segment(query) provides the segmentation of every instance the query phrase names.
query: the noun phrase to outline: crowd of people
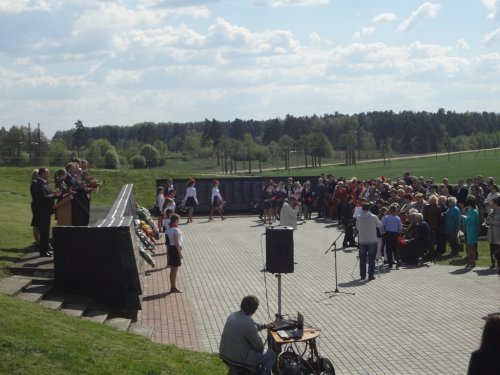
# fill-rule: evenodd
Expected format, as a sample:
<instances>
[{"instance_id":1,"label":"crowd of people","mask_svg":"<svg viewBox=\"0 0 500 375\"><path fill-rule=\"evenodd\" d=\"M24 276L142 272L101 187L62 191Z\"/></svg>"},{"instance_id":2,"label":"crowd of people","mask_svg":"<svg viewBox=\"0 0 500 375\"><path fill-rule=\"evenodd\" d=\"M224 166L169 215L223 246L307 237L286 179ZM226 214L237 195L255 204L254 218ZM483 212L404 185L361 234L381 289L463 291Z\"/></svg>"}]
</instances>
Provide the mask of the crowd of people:
<instances>
[{"instance_id":1,"label":"crowd of people","mask_svg":"<svg viewBox=\"0 0 500 375\"><path fill-rule=\"evenodd\" d=\"M435 260L436 256L445 254L447 243L450 248L450 255L455 256L462 250L460 242L464 242L467 256L467 268L474 268L478 257L477 244L481 232L485 232L490 246L491 268L495 268L495 260L500 257L500 195L498 187L491 176L486 180L480 175L475 178L459 179L456 185L451 185L446 177L439 183L432 178L416 177L407 172L404 176L393 181L382 176L362 181L354 177L350 179L338 178L332 175L320 175L314 188L309 180L302 183L289 177L286 184L279 182L267 181L262 193L260 218L265 222L280 220L281 225L296 226L291 217L304 222L311 219L311 213L314 208L317 212L317 219L324 219L338 222L344 229L343 247L356 246L355 235L358 218L363 211L363 206L380 221L380 226L375 227L377 237L375 258L383 258L388 267L398 267L402 264L416 264L423 258ZM282 213L286 213L287 218L281 218Z\"/></svg>"},{"instance_id":2,"label":"crowd of people","mask_svg":"<svg viewBox=\"0 0 500 375\"><path fill-rule=\"evenodd\" d=\"M66 165L64 169L57 170L54 175L54 191L50 186L51 181L49 169L45 167L40 167L32 172L30 190L32 201L31 200L32 219L31 224L33 231L33 235L36 247L42 257L52 257L52 247L49 241L51 217L55 212L54 208L57 203L68 196L71 196L72 215L71 220L71 225L80 226L87 226L90 218L90 205L91 191L98 188L99 184L89 175L87 167L88 165L85 160L74 159Z\"/></svg>"},{"instance_id":3,"label":"crowd of people","mask_svg":"<svg viewBox=\"0 0 500 375\"><path fill-rule=\"evenodd\" d=\"M187 181L184 195L178 196L172 179L168 179L166 186L158 186L156 201L154 209L155 213L158 217L158 226L161 231L166 231L167 227L165 223L166 218L168 221L167 210L171 210L172 213L175 213L178 201L181 211L185 212L187 217L186 224L192 223L194 210L199 204L196 187L196 182L194 178L191 178ZM224 207L225 203L219 189L219 181L215 178L212 182L212 186L210 200L210 211L208 220L212 222L214 213L218 214L223 221L224 219Z\"/></svg>"}]
</instances>

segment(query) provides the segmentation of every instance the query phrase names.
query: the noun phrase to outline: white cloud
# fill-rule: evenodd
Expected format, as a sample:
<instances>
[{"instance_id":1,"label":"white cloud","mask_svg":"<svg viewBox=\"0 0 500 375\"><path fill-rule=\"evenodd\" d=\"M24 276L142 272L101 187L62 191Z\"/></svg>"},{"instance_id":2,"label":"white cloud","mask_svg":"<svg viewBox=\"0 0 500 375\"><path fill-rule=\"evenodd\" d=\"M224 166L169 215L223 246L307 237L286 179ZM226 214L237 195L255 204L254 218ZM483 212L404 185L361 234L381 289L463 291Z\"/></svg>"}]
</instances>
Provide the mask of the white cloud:
<instances>
[{"instance_id":1,"label":"white cloud","mask_svg":"<svg viewBox=\"0 0 500 375\"><path fill-rule=\"evenodd\" d=\"M470 48L470 47L466 40L462 38L458 40L456 47L459 50L469 50Z\"/></svg>"},{"instance_id":2,"label":"white cloud","mask_svg":"<svg viewBox=\"0 0 500 375\"><path fill-rule=\"evenodd\" d=\"M60 0L0 0L0 13L16 13L36 11L42 11L47 12L62 5L64 1Z\"/></svg>"},{"instance_id":3,"label":"white cloud","mask_svg":"<svg viewBox=\"0 0 500 375\"><path fill-rule=\"evenodd\" d=\"M138 29L129 33L130 41L137 43L145 47L160 48L167 46L172 46L199 47L204 43L205 37L195 32L184 24L176 27L168 26L158 29Z\"/></svg>"},{"instance_id":4,"label":"white cloud","mask_svg":"<svg viewBox=\"0 0 500 375\"><path fill-rule=\"evenodd\" d=\"M395 14L391 13L382 13L373 17L372 22L375 23L389 22L397 20L397 16Z\"/></svg>"},{"instance_id":5,"label":"white cloud","mask_svg":"<svg viewBox=\"0 0 500 375\"><path fill-rule=\"evenodd\" d=\"M489 75L487 73L491 72L496 74L500 73L500 53L490 53L488 54L482 55L475 57L471 60L474 65L476 71L477 71L479 79L485 79L486 81L490 81Z\"/></svg>"},{"instance_id":6,"label":"white cloud","mask_svg":"<svg viewBox=\"0 0 500 375\"><path fill-rule=\"evenodd\" d=\"M375 32L375 28L373 27L364 27L359 31L354 33L353 38L353 40L358 40L362 38L364 36L373 34Z\"/></svg>"},{"instance_id":7,"label":"white cloud","mask_svg":"<svg viewBox=\"0 0 500 375\"><path fill-rule=\"evenodd\" d=\"M148 7L159 8L179 8L194 7L207 4L214 3L219 3L221 0L143 0L142 2L144 6Z\"/></svg>"},{"instance_id":8,"label":"white cloud","mask_svg":"<svg viewBox=\"0 0 500 375\"><path fill-rule=\"evenodd\" d=\"M254 4L260 6L276 7L289 5L294 6L302 6L321 5L325 5L329 4L329 0L254 0Z\"/></svg>"},{"instance_id":9,"label":"white cloud","mask_svg":"<svg viewBox=\"0 0 500 375\"><path fill-rule=\"evenodd\" d=\"M317 33L315 32L313 32L309 34L309 38L310 38L312 44L316 46L318 46L320 45L322 40L321 36Z\"/></svg>"},{"instance_id":10,"label":"white cloud","mask_svg":"<svg viewBox=\"0 0 500 375\"><path fill-rule=\"evenodd\" d=\"M435 4L428 2L423 4L398 26L398 31L406 31L411 29L416 26L421 24L425 19L430 18L436 18L437 14L441 7L440 4Z\"/></svg>"},{"instance_id":11,"label":"white cloud","mask_svg":"<svg viewBox=\"0 0 500 375\"><path fill-rule=\"evenodd\" d=\"M207 6L208 4L221 2L218 0L143 0L138 7L138 10L144 10L154 12L159 12L164 17L166 16L176 18L187 16L194 18L205 18L209 17L211 13Z\"/></svg>"},{"instance_id":12,"label":"white cloud","mask_svg":"<svg viewBox=\"0 0 500 375\"><path fill-rule=\"evenodd\" d=\"M116 70L112 69L107 75L105 80L106 84L113 86L122 85L132 84L136 84L140 82L140 73L135 71Z\"/></svg>"},{"instance_id":13,"label":"white cloud","mask_svg":"<svg viewBox=\"0 0 500 375\"><path fill-rule=\"evenodd\" d=\"M0 28L8 37L0 52L0 110L4 123L34 120L54 124L54 131L74 122L74 113L82 113L86 125L109 123L128 124L145 120L160 121L189 121L207 118L267 118L300 111L305 115L331 112L333 102L339 111L436 108L440 106L468 110L494 108L500 94L500 55L494 48L500 38L499 29L483 36L485 54L473 43L477 38L463 30L459 33L465 38L443 45L438 34L432 39L435 43L409 42L405 45L390 42L366 43L363 37L375 33L383 42L386 35L379 32L379 23L398 20L393 13L383 13L363 19L366 25L355 34L338 35L336 27L345 29L345 24L334 23L323 7L306 9L319 16L312 24L295 22L305 16L301 10L244 8L250 14L240 24L241 3L232 1L209 8L210 0L163 1L159 0L67 0L55 1L0 0L0 12L9 10L9 15L0 14L5 22ZM400 25L400 30L408 30L428 18L436 17L440 5L426 2ZM328 4L327 0L260 0L260 4L268 7ZM11 35L6 32L22 24L30 25ZM456 105L452 94L462 95L467 100ZM277 24L298 25L298 29L278 29ZM254 24L253 17L264 11L266 18ZM499 2L484 2L493 11ZM53 12L42 11L44 6L52 6ZM227 11L211 15L227 5ZM305 43L298 42L305 35ZM473 103L468 108L462 103Z\"/></svg>"},{"instance_id":14,"label":"white cloud","mask_svg":"<svg viewBox=\"0 0 500 375\"><path fill-rule=\"evenodd\" d=\"M497 29L484 35L482 39L482 43L489 46L494 45L500 44L500 28Z\"/></svg>"},{"instance_id":15,"label":"white cloud","mask_svg":"<svg viewBox=\"0 0 500 375\"><path fill-rule=\"evenodd\" d=\"M223 19L219 18L209 29L208 40L209 38L209 46L222 46L225 48L231 48L232 51L240 54L273 54L277 53L280 54L292 52L296 50L300 47L300 43L294 38L291 32L283 30L275 30L253 33L245 27L234 25Z\"/></svg>"},{"instance_id":16,"label":"white cloud","mask_svg":"<svg viewBox=\"0 0 500 375\"><path fill-rule=\"evenodd\" d=\"M498 15L498 8L500 5L499 1L497 0L481 0L488 11L489 12L487 16L488 19L495 19Z\"/></svg>"}]
</instances>

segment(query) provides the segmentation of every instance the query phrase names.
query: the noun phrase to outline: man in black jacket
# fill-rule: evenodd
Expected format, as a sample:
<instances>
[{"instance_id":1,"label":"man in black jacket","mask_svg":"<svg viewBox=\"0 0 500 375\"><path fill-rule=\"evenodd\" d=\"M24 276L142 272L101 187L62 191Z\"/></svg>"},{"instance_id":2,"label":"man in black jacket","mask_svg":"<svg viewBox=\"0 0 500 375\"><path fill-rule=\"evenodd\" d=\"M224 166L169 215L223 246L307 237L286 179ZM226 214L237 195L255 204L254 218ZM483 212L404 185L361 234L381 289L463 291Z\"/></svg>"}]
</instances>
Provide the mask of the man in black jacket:
<instances>
[{"instance_id":1,"label":"man in black jacket","mask_svg":"<svg viewBox=\"0 0 500 375\"><path fill-rule=\"evenodd\" d=\"M49 257L52 255L49 250L49 240L51 216L54 209L54 201L62 192L58 189L53 193L49 186L49 171L47 168L41 167L38 173L38 178L34 187L34 213L39 227L40 239L39 251L41 257Z\"/></svg>"},{"instance_id":2,"label":"man in black jacket","mask_svg":"<svg viewBox=\"0 0 500 375\"><path fill-rule=\"evenodd\" d=\"M414 213L417 226L416 230L416 234L414 238L405 241L406 246L401 250L405 252L406 258L406 263L410 265L417 265L419 258L426 254L430 250L431 244L431 231L429 226L427 222L423 221L423 215L419 213Z\"/></svg>"},{"instance_id":3,"label":"man in black jacket","mask_svg":"<svg viewBox=\"0 0 500 375\"><path fill-rule=\"evenodd\" d=\"M468 191L467 186L464 185L464 181L463 179L459 179L456 187L452 190L452 195L457 198L457 203L459 207L465 206L467 197L468 195Z\"/></svg>"}]
</instances>

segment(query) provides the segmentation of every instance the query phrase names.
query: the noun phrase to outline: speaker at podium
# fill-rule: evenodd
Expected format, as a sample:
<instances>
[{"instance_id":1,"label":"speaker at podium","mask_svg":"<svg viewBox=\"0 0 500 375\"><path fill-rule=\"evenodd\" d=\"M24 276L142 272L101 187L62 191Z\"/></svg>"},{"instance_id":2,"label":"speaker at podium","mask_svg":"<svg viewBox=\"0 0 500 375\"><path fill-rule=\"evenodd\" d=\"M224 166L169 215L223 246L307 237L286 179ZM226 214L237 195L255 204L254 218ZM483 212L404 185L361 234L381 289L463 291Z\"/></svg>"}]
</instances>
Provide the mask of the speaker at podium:
<instances>
[{"instance_id":1,"label":"speaker at podium","mask_svg":"<svg viewBox=\"0 0 500 375\"><path fill-rule=\"evenodd\" d=\"M283 226L266 227L266 271L272 273L294 273L294 252L293 231L293 227Z\"/></svg>"}]
</instances>

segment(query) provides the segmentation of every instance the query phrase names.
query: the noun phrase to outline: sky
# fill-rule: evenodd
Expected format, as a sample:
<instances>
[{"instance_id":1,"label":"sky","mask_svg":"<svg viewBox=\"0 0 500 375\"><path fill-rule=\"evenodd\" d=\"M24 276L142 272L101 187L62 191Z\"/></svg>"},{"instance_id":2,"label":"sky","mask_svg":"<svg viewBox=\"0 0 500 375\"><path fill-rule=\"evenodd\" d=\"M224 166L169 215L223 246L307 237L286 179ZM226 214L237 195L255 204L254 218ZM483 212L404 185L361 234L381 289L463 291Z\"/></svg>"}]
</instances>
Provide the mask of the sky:
<instances>
[{"instance_id":1,"label":"sky","mask_svg":"<svg viewBox=\"0 0 500 375\"><path fill-rule=\"evenodd\" d=\"M500 0L448 0L434 1L392 0L96 0L0 0L0 128L39 123L45 134L51 136L58 130L69 130L79 118L86 127L105 125L131 125L141 122L191 122L214 118L220 121L283 118L287 115L308 116L338 112L347 114L389 110L436 111L440 108L457 112L474 111L500 112Z\"/></svg>"}]
</instances>

